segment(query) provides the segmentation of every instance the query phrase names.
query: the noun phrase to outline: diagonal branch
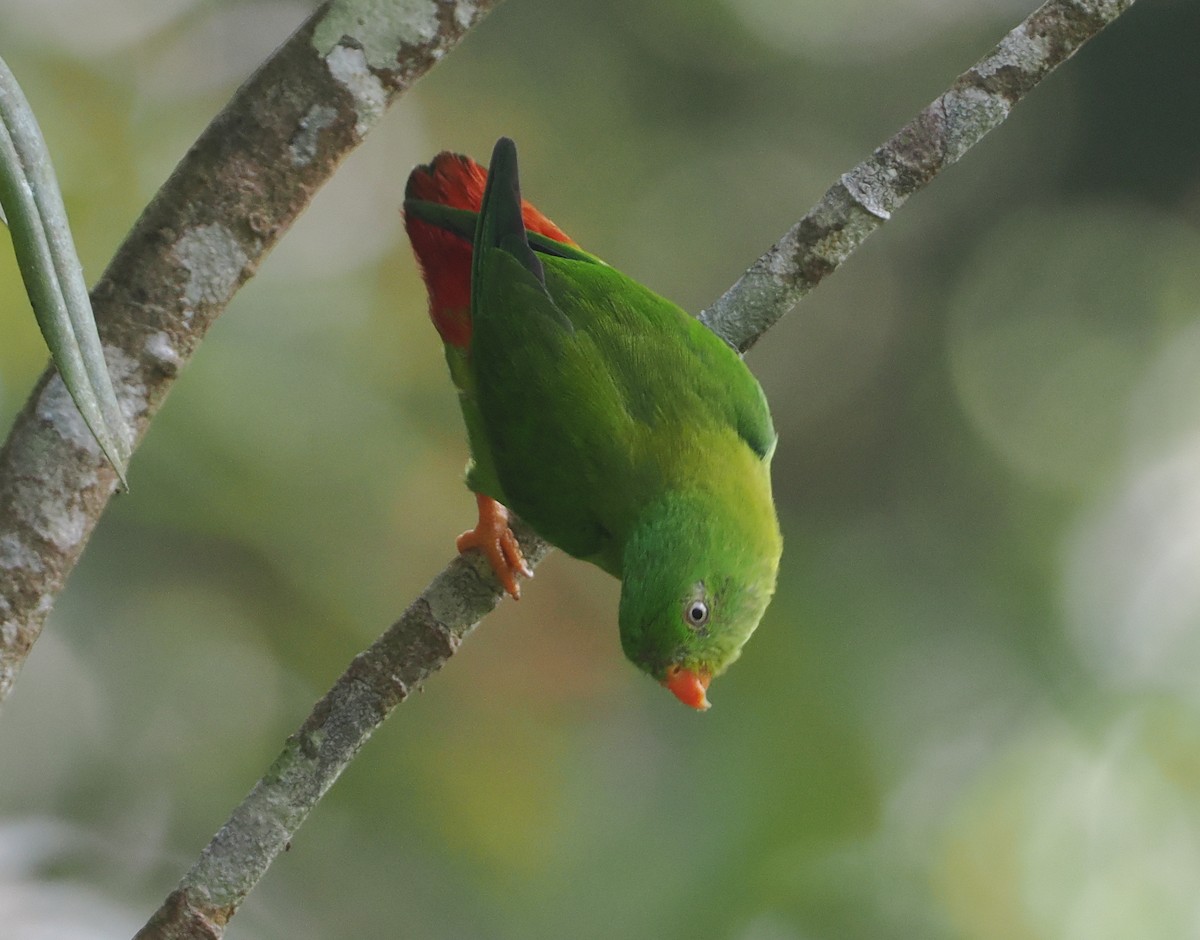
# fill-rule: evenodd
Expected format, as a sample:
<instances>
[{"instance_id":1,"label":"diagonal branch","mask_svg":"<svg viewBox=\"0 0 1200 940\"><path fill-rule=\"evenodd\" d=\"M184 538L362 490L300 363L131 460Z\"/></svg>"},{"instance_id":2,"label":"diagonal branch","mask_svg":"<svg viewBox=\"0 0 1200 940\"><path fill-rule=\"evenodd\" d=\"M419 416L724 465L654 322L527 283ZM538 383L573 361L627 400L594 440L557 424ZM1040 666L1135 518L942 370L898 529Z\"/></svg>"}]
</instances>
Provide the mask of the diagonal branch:
<instances>
[{"instance_id":1,"label":"diagonal branch","mask_svg":"<svg viewBox=\"0 0 1200 940\"><path fill-rule=\"evenodd\" d=\"M176 938L218 938L244 898L372 732L410 692L445 663L472 628L499 600L498 586L476 554L455 559L372 646L357 657L287 743L282 753L138 935L141 940ZM745 349L838 265L905 200L1005 119L1011 107L1053 69L1130 6L1134 0L1049 0L868 160L839 179L815 208L758 261L703 317L705 322L739 349ZM519 533L527 560L535 566L549 547L523 527Z\"/></svg>"},{"instance_id":2,"label":"diagonal branch","mask_svg":"<svg viewBox=\"0 0 1200 940\"><path fill-rule=\"evenodd\" d=\"M90 295L118 399L139 440L183 367L224 307L343 159L363 138L392 101L437 62L499 0L332 0L321 6L253 75L203 133L140 217ZM0 702L8 695L49 611L115 489L116 480L53 369L46 370L0 449Z\"/></svg>"}]
</instances>

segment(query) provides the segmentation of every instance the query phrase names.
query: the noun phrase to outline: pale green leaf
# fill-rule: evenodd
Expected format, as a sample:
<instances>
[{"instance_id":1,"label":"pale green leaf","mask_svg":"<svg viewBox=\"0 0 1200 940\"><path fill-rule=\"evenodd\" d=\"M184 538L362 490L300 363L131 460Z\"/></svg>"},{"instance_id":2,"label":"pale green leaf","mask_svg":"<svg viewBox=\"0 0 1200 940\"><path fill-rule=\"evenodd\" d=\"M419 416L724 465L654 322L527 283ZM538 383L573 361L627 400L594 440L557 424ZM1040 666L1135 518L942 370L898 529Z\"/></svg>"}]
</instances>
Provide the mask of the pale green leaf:
<instances>
[{"instance_id":1,"label":"pale green leaf","mask_svg":"<svg viewBox=\"0 0 1200 940\"><path fill-rule=\"evenodd\" d=\"M37 321L64 382L85 421L123 483L133 437L118 404L100 342L81 265L77 255L51 161L35 117L9 68L0 58L0 204L6 214L17 260Z\"/></svg>"}]
</instances>

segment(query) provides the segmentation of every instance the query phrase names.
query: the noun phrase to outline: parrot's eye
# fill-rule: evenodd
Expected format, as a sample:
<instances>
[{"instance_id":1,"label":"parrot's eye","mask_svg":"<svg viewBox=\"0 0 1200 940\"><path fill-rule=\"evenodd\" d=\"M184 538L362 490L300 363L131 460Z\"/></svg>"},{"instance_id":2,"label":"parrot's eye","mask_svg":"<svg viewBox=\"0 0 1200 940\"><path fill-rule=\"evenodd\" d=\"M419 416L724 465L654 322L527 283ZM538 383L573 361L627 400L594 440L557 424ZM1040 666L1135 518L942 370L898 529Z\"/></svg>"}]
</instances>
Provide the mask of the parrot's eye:
<instances>
[{"instance_id":1,"label":"parrot's eye","mask_svg":"<svg viewBox=\"0 0 1200 940\"><path fill-rule=\"evenodd\" d=\"M684 618L687 625L694 629L698 629L706 624L709 618L709 609L707 604L700 600L691 600L685 605L684 612Z\"/></svg>"}]
</instances>

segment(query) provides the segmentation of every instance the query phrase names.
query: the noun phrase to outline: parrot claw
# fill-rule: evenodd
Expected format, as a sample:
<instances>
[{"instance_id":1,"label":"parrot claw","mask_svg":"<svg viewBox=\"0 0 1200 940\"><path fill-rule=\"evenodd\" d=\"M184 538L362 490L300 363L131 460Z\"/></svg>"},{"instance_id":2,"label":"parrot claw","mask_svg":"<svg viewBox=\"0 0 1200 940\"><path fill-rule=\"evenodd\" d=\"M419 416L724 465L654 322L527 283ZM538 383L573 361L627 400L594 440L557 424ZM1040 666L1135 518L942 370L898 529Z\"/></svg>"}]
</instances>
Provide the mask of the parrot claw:
<instances>
[{"instance_id":1,"label":"parrot claw","mask_svg":"<svg viewBox=\"0 0 1200 940\"><path fill-rule=\"evenodd\" d=\"M456 539L456 547L460 553L473 549L479 549L487 559L495 575L506 592L515 600L520 600L520 590L517 577L533 578L533 572L524 558L517 540L508 523L509 516L505 507L493 499L481 494L476 494L479 513L479 520L474 528L463 533Z\"/></svg>"}]
</instances>

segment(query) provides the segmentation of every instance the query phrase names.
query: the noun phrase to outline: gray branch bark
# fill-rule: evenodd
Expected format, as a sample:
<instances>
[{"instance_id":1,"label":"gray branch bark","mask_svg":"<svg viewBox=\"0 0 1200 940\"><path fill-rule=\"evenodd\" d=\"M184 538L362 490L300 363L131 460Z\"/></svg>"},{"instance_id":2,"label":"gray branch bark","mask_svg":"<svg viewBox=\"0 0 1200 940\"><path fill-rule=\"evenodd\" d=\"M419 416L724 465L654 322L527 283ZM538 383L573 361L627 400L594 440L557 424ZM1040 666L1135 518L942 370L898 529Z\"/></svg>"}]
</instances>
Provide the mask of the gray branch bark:
<instances>
[{"instance_id":1,"label":"gray branch bark","mask_svg":"<svg viewBox=\"0 0 1200 940\"><path fill-rule=\"evenodd\" d=\"M241 87L224 111L210 124L140 217L90 294L106 356L123 412L139 442L179 373L224 307L343 159L363 138L391 102L436 62L499 0L335 0L324 5ZM116 479L53 368L46 369L0 450L0 703L8 695L56 599L116 487Z\"/></svg>"},{"instance_id":2,"label":"gray branch bark","mask_svg":"<svg viewBox=\"0 0 1200 940\"><path fill-rule=\"evenodd\" d=\"M322 8L238 93L148 209L93 294L122 400L142 434L175 375L224 304L390 98L433 63L491 3L437 2L435 32L414 28L412 10L435 4L414 0L379 29L361 30L346 13L351 3ZM371 647L358 656L287 742L282 753L137 937L141 938L219 938L240 904L336 778L394 707L442 666L501 595L484 562L474 555L456 558ZM736 348L745 350L918 190L1005 119L1015 102L1132 4L1133 0L1049 0L868 160L843 176L813 209L701 317ZM40 382L0 457L0 697L7 688L115 484L50 373ZM549 551L546 544L518 524L518 535L532 567Z\"/></svg>"}]
</instances>

